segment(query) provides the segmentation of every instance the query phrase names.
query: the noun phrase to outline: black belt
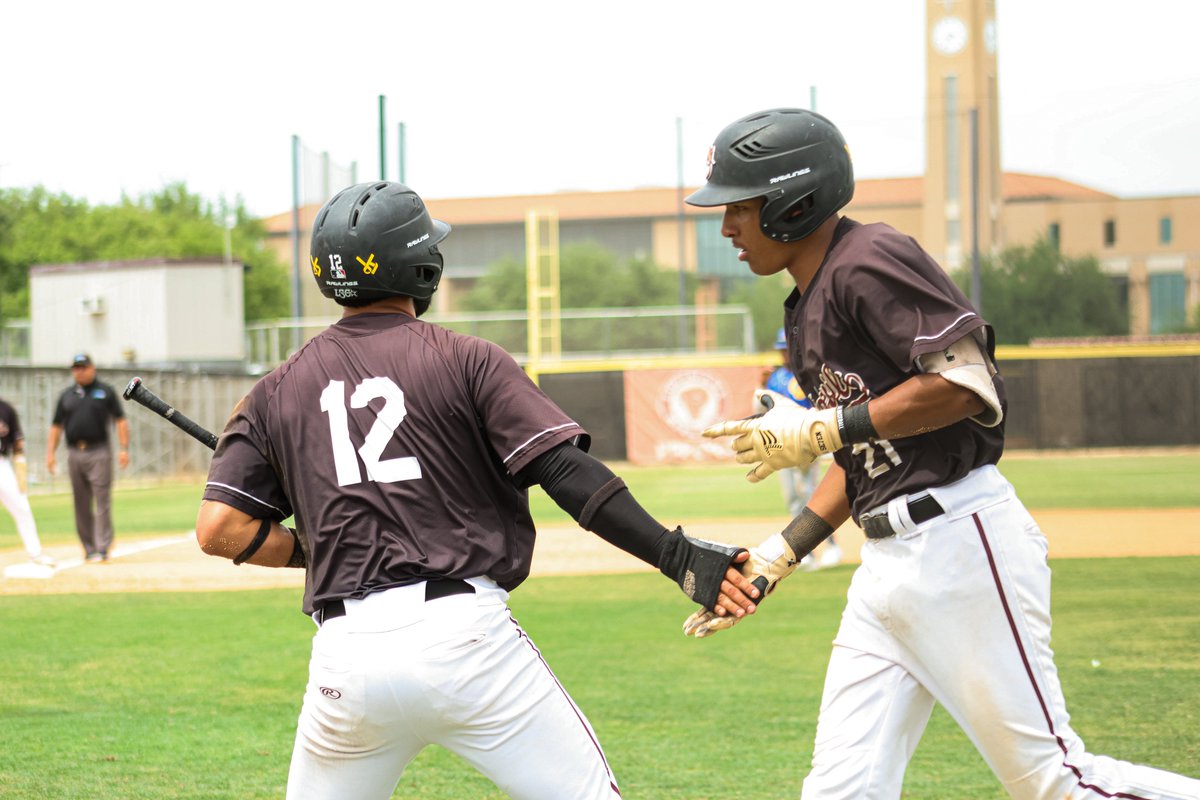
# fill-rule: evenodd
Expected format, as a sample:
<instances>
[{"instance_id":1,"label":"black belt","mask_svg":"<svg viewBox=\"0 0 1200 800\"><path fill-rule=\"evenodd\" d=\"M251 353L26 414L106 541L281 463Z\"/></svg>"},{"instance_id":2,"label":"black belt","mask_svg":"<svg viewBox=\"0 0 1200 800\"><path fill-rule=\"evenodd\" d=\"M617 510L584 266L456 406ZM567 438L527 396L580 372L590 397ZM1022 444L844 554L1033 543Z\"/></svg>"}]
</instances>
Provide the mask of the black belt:
<instances>
[{"instance_id":1,"label":"black belt","mask_svg":"<svg viewBox=\"0 0 1200 800\"><path fill-rule=\"evenodd\" d=\"M90 442L83 440L79 440L68 445L71 448L79 450L96 449L107 445L107 441L97 442Z\"/></svg>"},{"instance_id":2,"label":"black belt","mask_svg":"<svg viewBox=\"0 0 1200 800\"><path fill-rule=\"evenodd\" d=\"M476 591L474 586L462 580L439 578L425 581L425 601L428 602L445 597L460 594L472 594ZM338 599L327 603L314 613L313 618L320 624L332 619L344 616L346 612L344 600Z\"/></svg>"},{"instance_id":3,"label":"black belt","mask_svg":"<svg viewBox=\"0 0 1200 800\"><path fill-rule=\"evenodd\" d=\"M943 514L944 510L932 495L924 495L908 501L908 507L909 515L914 523L919 524L925 522ZM886 509L884 511L870 516L865 515L860 518L860 524L867 538L874 539L883 539L894 535L898 532L892 528Z\"/></svg>"}]
</instances>

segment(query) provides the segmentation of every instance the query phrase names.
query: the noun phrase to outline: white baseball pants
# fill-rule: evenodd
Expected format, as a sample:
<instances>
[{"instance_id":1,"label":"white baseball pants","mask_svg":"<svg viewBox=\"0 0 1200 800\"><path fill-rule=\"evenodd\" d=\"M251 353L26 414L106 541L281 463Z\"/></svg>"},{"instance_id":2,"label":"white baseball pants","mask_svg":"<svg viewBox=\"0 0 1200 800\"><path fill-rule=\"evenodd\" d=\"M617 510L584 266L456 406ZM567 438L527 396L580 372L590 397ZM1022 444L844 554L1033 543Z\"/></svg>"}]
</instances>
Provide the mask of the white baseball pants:
<instances>
[{"instance_id":1,"label":"white baseball pants","mask_svg":"<svg viewBox=\"0 0 1200 800\"><path fill-rule=\"evenodd\" d=\"M42 550L30 504L27 496L20 491L10 456L2 456L0 460L0 501L12 516L19 535L30 558L40 555Z\"/></svg>"},{"instance_id":2,"label":"white baseball pants","mask_svg":"<svg viewBox=\"0 0 1200 800\"><path fill-rule=\"evenodd\" d=\"M345 601L346 615L326 621L314 635L309 680L299 721L288 782L287 800L382 800L391 797L404 769L426 745L438 744L462 757L511 797L520 800L612 800L621 796L593 729L506 607L507 594L488 579L471 579L477 593L453 595L425 603L423 582Z\"/></svg>"},{"instance_id":3,"label":"white baseball pants","mask_svg":"<svg viewBox=\"0 0 1200 800\"><path fill-rule=\"evenodd\" d=\"M888 503L889 518L898 535L866 542L854 577L828 669L818 722L812 768L803 785L804 800L899 798L905 770L937 701L956 720L1012 797L1032 800L1046 798L1156 800L1200 798L1199 781L1155 769L1088 753L1070 724L1051 650L1050 583L1046 538L996 467L982 467L955 484L929 491L947 513L923 524L913 524L903 496Z\"/></svg>"}]
</instances>

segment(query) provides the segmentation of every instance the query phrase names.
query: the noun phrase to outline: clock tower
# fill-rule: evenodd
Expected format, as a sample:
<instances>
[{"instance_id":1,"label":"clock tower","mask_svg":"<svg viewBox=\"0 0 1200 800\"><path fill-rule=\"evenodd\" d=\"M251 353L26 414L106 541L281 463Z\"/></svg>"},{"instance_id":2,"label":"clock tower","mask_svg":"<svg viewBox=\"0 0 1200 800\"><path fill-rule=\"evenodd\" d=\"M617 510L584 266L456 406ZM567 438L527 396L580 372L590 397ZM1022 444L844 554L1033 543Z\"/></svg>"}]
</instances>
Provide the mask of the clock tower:
<instances>
[{"instance_id":1,"label":"clock tower","mask_svg":"<svg viewBox=\"0 0 1200 800\"><path fill-rule=\"evenodd\" d=\"M978 244L981 255L991 253L1003 245L1001 221L1001 180L995 15L995 0L926 0L926 56L927 60L926 157L923 197L923 242L948 271L970 264L974 234L973 219L978 221Z\"/></svg>"}]
</instances>

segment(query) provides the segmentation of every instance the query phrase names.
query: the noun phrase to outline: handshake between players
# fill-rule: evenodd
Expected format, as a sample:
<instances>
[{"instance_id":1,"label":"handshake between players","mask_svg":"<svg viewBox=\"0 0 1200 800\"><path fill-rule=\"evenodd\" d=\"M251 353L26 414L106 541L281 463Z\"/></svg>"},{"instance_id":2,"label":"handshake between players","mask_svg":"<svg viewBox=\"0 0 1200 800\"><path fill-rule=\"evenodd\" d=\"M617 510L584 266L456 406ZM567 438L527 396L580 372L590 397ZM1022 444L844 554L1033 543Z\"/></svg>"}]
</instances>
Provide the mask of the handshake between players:
<instances>
[{"instance_id":1,"label":"handshake between players","mask_svg":"<svg viewBox=\"0 0 1200 800\"><path fill-rule=\"evenodd\" d=\"M747 418L720 423L705 430L702 435L709 438L735 436L731 444L737 462L754 465L746 477L751 482L759 482L776 470L794 467L805 468L821 455L839 449L842 445L837 408L817 410L775 401L770 392L756 392L756 401L767 411ZM738 568L760 590L760 599L772 592L779 582L796 570L801 560L834 532L834 528L808 506L782 530L749 550L749 556ZM705 608L701 608L688 617L683 626L685 635L703 638L733 626L741 617L733 615L719 615ZM820 495L844 497L844 483L835 487L828 485L842 474L836 465L830 468L832 475L817 488Z\"/></svg>"}]
</instances>

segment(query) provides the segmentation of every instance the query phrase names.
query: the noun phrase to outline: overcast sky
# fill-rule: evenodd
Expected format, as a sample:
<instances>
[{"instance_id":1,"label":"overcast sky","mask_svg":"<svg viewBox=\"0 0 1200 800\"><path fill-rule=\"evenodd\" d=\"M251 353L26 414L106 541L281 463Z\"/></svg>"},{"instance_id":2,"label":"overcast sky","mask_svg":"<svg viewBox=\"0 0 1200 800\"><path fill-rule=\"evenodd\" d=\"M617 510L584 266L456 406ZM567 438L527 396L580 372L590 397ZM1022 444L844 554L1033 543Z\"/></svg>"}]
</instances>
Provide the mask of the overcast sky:
<instances>
[{"instance_id":1,"label":"overcast sky","mask_svg":"<svg viewBox=\"0 0 1200 800\"><path fill-rule=\"evenodd\" d=\"M0 188L43 186L97 203L151 191L178 179L207 199L241 196L254 215L280 214L291 205L291 135L340 164L357 162L360 181L379 177L379 95L386 96L388 178L398 177L397 126L406 124L406 181L427 198L674 186L678 180L676 118L682 119L685 183L702 182L705 150L720 128L740 115L777 106L808 106L814 85L818 109L839 125L850 144L859 178L910 176L924 172L924 2L920 0L723 0L610 0L606 2L430 0L331 2L65 2L8 3L0 19ZM1124 196L1200 194L1200 60L1194 56L1200 6L1196 0L996 0L1003 168L1056 176Z\"/></svg>"}]
</instances>

